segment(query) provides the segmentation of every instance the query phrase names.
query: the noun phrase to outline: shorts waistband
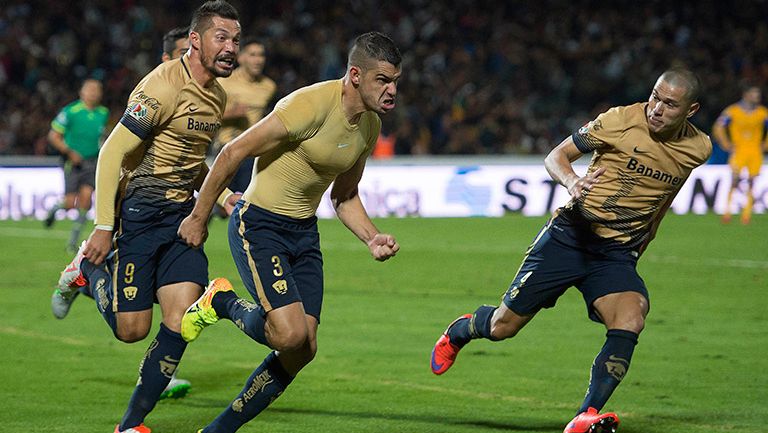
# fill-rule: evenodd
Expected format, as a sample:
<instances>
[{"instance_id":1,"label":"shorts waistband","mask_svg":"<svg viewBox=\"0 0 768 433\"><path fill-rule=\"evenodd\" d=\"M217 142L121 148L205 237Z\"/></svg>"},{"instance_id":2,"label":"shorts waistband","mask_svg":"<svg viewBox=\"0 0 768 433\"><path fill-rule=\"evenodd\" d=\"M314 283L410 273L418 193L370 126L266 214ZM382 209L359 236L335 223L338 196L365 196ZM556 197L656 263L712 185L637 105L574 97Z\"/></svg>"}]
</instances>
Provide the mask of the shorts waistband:
<instances>
[{"instance_id":1,"label":"shorts waistband","mask_svg":"<svg viewBox=\"0 0 768 433\"><path fill-rule=\"evenodd\" d=\"M317 217L313 216L306 218L294 218L289 216L278 214L241 199L238 201L237 206L242 207L247 206L246 211L252 213L258 217L266 219L282 227L301 230L310 229L316 226L317 221Z\"/></svg>"}]
</instances>

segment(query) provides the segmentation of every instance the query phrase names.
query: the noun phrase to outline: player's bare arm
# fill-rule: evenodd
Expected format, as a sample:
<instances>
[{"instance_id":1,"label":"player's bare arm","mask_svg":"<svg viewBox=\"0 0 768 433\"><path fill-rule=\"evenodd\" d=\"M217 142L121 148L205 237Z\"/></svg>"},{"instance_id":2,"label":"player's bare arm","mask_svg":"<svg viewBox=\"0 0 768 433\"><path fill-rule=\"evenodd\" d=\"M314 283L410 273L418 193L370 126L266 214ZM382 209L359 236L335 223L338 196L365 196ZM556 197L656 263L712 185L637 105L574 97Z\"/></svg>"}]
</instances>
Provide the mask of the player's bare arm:
<instances>
[{"instance_id":1,"label":"player's bare arm","mask_svg":"<svg viewBox=\"0 0 768 433\"><path fill-rule=\"evenodd\" d=\"M583 154L576 146L571 136L565 139L546 156L544 163L545 167L552 178L566 188L573 198L577 199L581 197L584 190L591 190L594 184L600 183L599 177L606 169L602 167L580 178L573 169L572 163L580 158Z\"/></svg>"},{"instance_id":2,"label":"player's bare arm","mask_svg":"<svg viewBox=\"0 0 768 433\"><path fill-rule=\"evenodd\" d=\"M239 193L235 193L228 188L225 188L216 201L224 210L228 216L231 215L235 205L242 195ZM199 192L206 176L210 170L206 163L203 163L194 184L194 190Z\"/></svg>"},{"instance_id":3,"label":"player's bare arm","mask_svg":"<svg viewBox=\"0 0 768 433\"><path fill-rule=\"evenodd\" d=\"M338 217L346 227L367 245L374 259L384 261L395 255L400 248L394 237L389 234L380 233L370 219L362 203L358 193L358 184L362 176L367 155L362 155L352 168L338 176L334 182L330 195Z\"/></svg>"},{"instance_id":4,"label":"player's bare arm","mask_svg":"<svg viewBox=\"0 0 768 433\"><path fill-rule=\"evenodd\" d=\"M725 127L720 119L718 119L712 129L712 134L715 138L723 150L731 152L733 148L733 144L731 142L729 138Z\"/></svg>"},{"instance_id":5,"label":"player's bare arm","mask_svg":"<svg viewBox=\"0 0 768 433\"><path fill-rule=\"evenodd\" d=\"M112 245L112 237L115 214L115 197L117 192L122 161L126 155L136 149L143 141L119 122L109 136L100 150L97 164L96 177L96 226L89 237L84 250L84 256L95 265L101 264L108 254Z\"/></svg>"},{"instance_id":6,"label":"player's bare arm","mask_svg":"<svg viewBox=\"0 0 768 433\"><path fill-rule=\"evenodd\" d=\"M259 156L273 149L288 138L287 130L281 121L273 112L224 146L214 162L199 191L197 201L190 215L183 220L178 231L179 237L191 246L198 247L202 245L207 237L207 220L215 202L230 181L241 162L248 156Z\"/></svg>"}]
</instances>

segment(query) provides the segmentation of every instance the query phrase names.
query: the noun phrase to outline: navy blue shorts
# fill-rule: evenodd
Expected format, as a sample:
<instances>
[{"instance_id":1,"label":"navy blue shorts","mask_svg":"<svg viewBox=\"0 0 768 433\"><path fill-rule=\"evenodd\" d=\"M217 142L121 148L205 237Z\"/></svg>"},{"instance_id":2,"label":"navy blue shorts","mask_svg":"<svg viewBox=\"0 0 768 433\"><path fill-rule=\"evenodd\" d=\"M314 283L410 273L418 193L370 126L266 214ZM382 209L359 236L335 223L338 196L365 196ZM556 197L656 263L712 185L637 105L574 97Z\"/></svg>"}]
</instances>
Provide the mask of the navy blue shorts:
<instances>
[{"instance_id":1,"label":"navy blue shorts","mask_svg":"<svg viewBox=\"0 0 768 433\"><path fill-rule=\"evenodd\" d=\"M235 206L229 222L229 243L232 254L243 283L254 299L267 312L297 302L302 302L305 312L317 319L319 324L323 295L323 263L316 217L297 219L273 213L241 200Z\"/></svg>"},{"instance_id":2,"label":"navy blue shorts","mask_svg":"<svg viewBox=\"0 0 768 433\"><path fill-rule=\"evenodd\" d=\"M630 291L639 292L648 300L648 292L644 282L636 270L637 254L629 248L616 248L616 242L611 245L601 241L561 217L555 217L544 226L527 250L525 257L513 281L502 298L506 306L519 315L531 315L543 308L552 308L557 300L569 287L574 286L581 292L585 302L589 317L596 322L602 322L593 307L595 300L607 294ZM583 245L571 241L575 239L583 240Z\"/></svg>"},{"instance_id":3,"label":"navy blue shorts","mask_svg":"<svg viewBox=\"0 0 768 433\"><path fill-rule=\"evenodd\" d=\"M111 260L113 278L112 285L117 311L139 311L152 308L157 288L174 283L192 282L204 287L208 280L208 261L202 248L198 249L190 247L178 237L177 232L180 222L191 212L191 205L183 208L169 209L146 204L133 199L127 199L121 203L120 223L116 238L116 249Z\"/></svg>"}]
</instances>

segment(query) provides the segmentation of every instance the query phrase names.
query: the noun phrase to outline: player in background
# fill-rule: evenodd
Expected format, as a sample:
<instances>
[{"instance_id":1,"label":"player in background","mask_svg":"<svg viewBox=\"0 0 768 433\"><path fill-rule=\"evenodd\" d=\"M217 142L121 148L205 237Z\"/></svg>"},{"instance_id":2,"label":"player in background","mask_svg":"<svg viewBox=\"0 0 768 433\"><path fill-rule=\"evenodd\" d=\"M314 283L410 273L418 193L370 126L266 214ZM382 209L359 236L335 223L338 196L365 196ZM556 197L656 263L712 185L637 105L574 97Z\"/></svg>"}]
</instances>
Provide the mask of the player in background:
<instances>
[{"instance_id":1,"label":"player in background","mask_svg":"<svg viewBox=\"0 0 768 433\"><path fill-rule=\"evenodd\" d=\"M349 53L347 71L343 78L319 83L297 90L279 101L272 112L222 149L205 180L194 209L179 227L179 235L192 246L201 246L207 236L206 222L214 202L245 158L259 156L253 179L229 220L230 249L243 282L257 304L238 297L226 279L216 279L182 318L182 335L188 342L196 339L204 327L226 317L254 340L275 350L253 372L238 396L202 433L232 433L258 415L286 389L301 369L313 359L317 349L317 333L323 297L323 268L315 213L324 192L332 183L331 198L339 218L368 248L374 259L384 261L394 256L400 248L393 236L379 232L363 207L357 187L381 127L380 116L394 109L397 83L401 75L399 51L390 37L372 31L358 37Z\"/></svg>"},{"instance_id":2,"label":"player in background","mask_svg":"<svg viewBox=\"0 0 768 433\"><path fill-rule=\"evenodd\" d=\"M177 27L167 32L163 37L162 43L163 45L163 52L161 58L162 62L166 62L170 60L178 59L188 51L189 47L189 27Z\"/></svg>"},{"instance_id":3,"label":"player in background","mask_svg":"<svg viewBox=\"0 0 768 433\"><path fill-rule=\"evenodd\" d=\"M95 186L95 178L96 162L102 137L109 117L109 110L101 104L103 91L101 82L95 79L86 79L80 88L79 99L65 106L51 123L48 139L51 144L65 159L63 167L65 182L65 195L62 201L53 206L49 211L44 223L49 229L55 221L57 211L61 209L67 210L77 207L78 216L72 227L71 233L66 249L72 253L76 251L82 229L92 204L92 196Z\"/></svg>"},{"instance_id":4,"label":"player in background","mask_svg":"<svg viewBox=\"0 0 768 433\"><path fill-rule=\"evenodd\" d=\"M246 38L241 44L237 67L230 77L219 80L227 95L227 104L221 128L214 146L214 152L218 153L223 145L232 140L264 117L265 111L272 101L275 95L277 87L275 81L263 74L266 58L265 46L259 40ZM228 187L233 191L243 193L251 180L254 164L254 158L246 158L239 167Z\"/></svg>"},{"instance_id":5,"label":"player in background","mask_svg":"<svg viewBox=\"0 0 768 433\"><path fill-rule=\"evenodd\" d=\"M481 306L474 313L461 316L451 323L435 345L431 357L432 373L443 374L452 366L459 351L473 339L482 338L497 341L513 337L543 308L553 307L560 296L571 286L577 287L584 297L589 318L606 326L606 342L593 362L587 394L576 416L565 428L564 433L613 432L620 422L616 413L599 413L628 370L633 352L649 309L648 291L636 268L637 260L654 237L662 218L692 170L705 162L711 153L711 143L708 137L687 121L699 108L700 81L687 69L669 69L658 78L647 102L612 108L565 139L547 155L544 163L551 177L569 191L571 199L567 205L557 210L535 238L499 306ZM589 153L593 155L586 174L580 177L573 171L572 162Z\"/></svg>"},{"instance_id":6,"label":"player in background","mask_svg":"<svg viewBox=\"0 0 768 433\"><path fill-rule=\"evenodd\" d=\"M194 190L198 189L208 171L205 161L207 150L220 124L226 103L226 94L215 78L231 75L239 48L240 26L237 11L224 0L207 1L194 12L189 35L189 51L179 59L162 63L140 81L132 93L125 113L106 141L99 155L96 179L96 227L59 279L59 289L63 297L73 296L82 287L87 286L101 314L119 341L136 342L148 336L152 322L153 300L158 299L163 316L160 328L140 364L139 379L122 420L115 428L115 432L146 433L150 431L143 423L169 382L186 348L186 343L180 335L182 315L200 294L207 281L207 259L202 249L190 247L177 236L178 225L194 206ZM226 189L217 200L223 205L234 196Z\"/></svg>"},{"instance_id":7,"label":"player in background","mask_svg":"<svg viewBox=\"0 0 768 433\"><path fill-rule=\"evenodd\" d=\"M731 220L732 197L741 182L743 171L747 171L747 188L746 193L747 201L741 212L741 223L746 224L750 223L754 201L753 192L754 180L759 174L763 159L763 152L768 150L768 109L761 104L761 88L752 84L746 84L743 89L741 100L725 108L713 127L713 135L723 149L730 153L729 164L732 170L732 182L728 193L725 211L721 221L728 224Z\"/></svg>"}]
</instances>

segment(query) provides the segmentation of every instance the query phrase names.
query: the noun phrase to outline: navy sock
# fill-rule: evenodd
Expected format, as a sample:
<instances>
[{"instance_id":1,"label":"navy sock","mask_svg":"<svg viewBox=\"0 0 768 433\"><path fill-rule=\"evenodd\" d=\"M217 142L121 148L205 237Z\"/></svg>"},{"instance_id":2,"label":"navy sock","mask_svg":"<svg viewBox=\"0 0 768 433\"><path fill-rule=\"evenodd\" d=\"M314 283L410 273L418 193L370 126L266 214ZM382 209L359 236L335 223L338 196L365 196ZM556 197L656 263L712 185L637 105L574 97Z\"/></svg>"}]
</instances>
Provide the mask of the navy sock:
<instances>
[{"instance_id":1,"label":"navy sock","mask_svg":"<svg viewBox=\"0 0 768 433\"><path fill-rule=\"evenodd\" d=\"M87 285L79 288L78 290L80 293L93 299L95 299L91 291L91 289L89 285Z\"/></svg>"},{"instance_id":2,"label":"navy sock","mask_svg":"<svg viewBox=\"0 0 768 433\"><path fill-rule=\"evenodd\" d=\"M263 309L258 305L238 297L235 293L231 291L217 293L212 300L212 305L217 314L221 318L226 318L232 321L247 335L256 341L264 345L269 346L265 334L266 315Z\"/></svg>"},{"instance_id":3,"label":"navy sock","mask_svg":"<svg viewBox=\"0 0 768 433\"><path fill-rule=\"evenodd\" d=\"M497 308L493 306L485 305L478 308L473 314L471 318L462 318L455 322L448 330L448 334L453 344L460 348L467 344L470 340L478 338L484 338L494 340L491 335L490 330L490 324L493 313Z\"/></svg>"},{"instance_id":4,"label":"navy sock","mask_svg":"<svg viewBox=\"0 0 768 433\"><path fill-rule=\"evenodd\" d=\"M159 332L150 345L139 367L139 379L137 385L129 402L128 408L120 424L120 430L135 427L142 423L147 414L153 409L160 395L168 384L183 354L187 344L182 338L180 334L172 331L161 323Z\"/></svg>"},{"instance_id":5,"label":"navy sock","mask_svg":"<svg viewBox=\"0 0 768 433\"><path fill-rule=\"evenodd\" d=\"M586 396L578 413L585 412L590 407L601 410L615 389L624 377L629 367L634 348L638 341L638 334L624 330L612 329L607 332L606 341L601 351L596 357L592 366L590 382Z\"/></svg>"},{"instance_id":6,"label":"navy sock","mask_svg":"<svg viewBox=\"0 0 768 433\"><path fill-rule=\"evenodd\" d=\"M275 353L271 352L260 366L249 377L244 388L230 406L221 413L213 422L203 429L203 433L232 433L259 414L286 389L293 379L284 369Z\"/></svg>"},{"instance_id":7,"label":"navy sock","mask_svg":"<svg viewBox=\"0 0 768 433\"><path fill-rule=\"evenodd\" d=\"M117 330L117 323L116 314L113 307L112 277L107 268L104 264L98 266L93 264L87 259L83 259L81 263L81 269L83 274L88 282L88 291L87 295L95 299L97 308L115 335Z\"/></svg>"}]
</instances>

